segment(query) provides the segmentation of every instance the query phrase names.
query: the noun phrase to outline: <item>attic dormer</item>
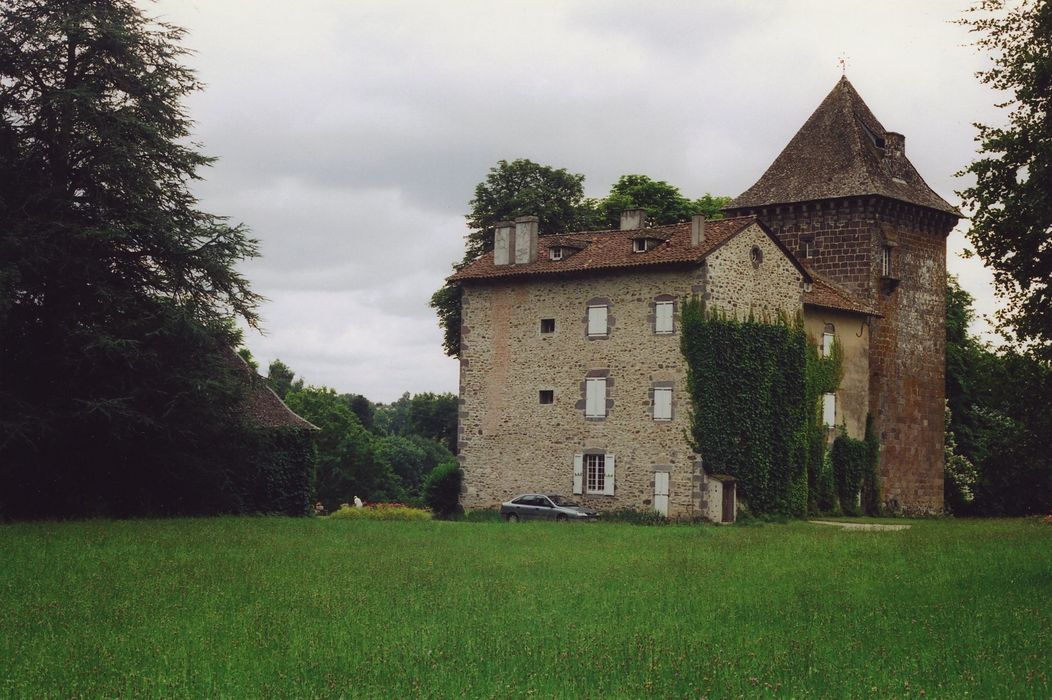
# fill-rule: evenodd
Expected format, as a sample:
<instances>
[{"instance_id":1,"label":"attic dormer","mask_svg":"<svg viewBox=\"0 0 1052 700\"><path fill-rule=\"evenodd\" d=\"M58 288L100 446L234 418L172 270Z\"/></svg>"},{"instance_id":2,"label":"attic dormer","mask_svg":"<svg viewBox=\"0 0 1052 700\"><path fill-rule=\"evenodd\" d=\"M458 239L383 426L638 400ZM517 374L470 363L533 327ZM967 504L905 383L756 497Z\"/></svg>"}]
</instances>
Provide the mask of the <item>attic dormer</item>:
<instances>
[{"instance_id":1,"label":"attic dormer","mask_svg":"<svg viewBox=\"0 0 1052 700\"><path fill-rule=\"evenodd\" d=\"M644 253L655 248L669 240L667 236L660 236L650 232L641 232L638 234L631 236L632 246L633 253Z\"/></svg>"},{"instance_id":2,"label":"attic dormer","mask_svg":"<svg viewBox=\"0 0 1052 700\"><path fill-rule=\"evenodd\" d=\"M548 245L549 257L550 261L560 261L569 257L578 252L586 247L588 242L579 240L569 239L562 239Z\"/></svg>"}]
</instances>

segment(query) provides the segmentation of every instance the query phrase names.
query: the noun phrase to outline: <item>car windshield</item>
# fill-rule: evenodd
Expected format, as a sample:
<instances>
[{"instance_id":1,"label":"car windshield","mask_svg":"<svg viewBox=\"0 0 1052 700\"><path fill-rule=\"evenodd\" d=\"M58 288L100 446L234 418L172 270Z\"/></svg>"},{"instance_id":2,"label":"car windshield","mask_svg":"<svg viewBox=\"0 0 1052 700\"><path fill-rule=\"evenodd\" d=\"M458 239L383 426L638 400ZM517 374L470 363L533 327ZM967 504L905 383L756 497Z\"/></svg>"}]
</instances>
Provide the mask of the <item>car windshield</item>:
<instances>
[{"instance_id":1,"label":"car windshield","mask_svg":"<svg viewBox=\"0 0 1052 700\"><path fill-rule=\"evenodd\" d=\"M548 495L548 497L556 506L565 507L577 507L579 504L563 497L558 495Z\"/></svg>"}]
</instances>

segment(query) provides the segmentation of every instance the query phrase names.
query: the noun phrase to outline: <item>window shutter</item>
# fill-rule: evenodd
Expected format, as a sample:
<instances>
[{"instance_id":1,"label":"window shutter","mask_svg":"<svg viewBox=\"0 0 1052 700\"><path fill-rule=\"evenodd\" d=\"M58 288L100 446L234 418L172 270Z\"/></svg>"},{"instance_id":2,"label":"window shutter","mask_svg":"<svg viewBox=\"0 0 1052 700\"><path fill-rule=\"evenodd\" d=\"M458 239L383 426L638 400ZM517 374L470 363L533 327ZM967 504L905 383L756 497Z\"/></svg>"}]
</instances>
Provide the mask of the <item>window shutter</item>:
<instances>
[{"instance_id":1,"label":"window shutter","mask_svg":"<svg viewBox=\"0 0 1052 700\"><path fill-rule=\"evenodd\" d=\"M822 353L823 357L829 357L831 354L834 338L834 333L825 332L823 336Z\"/></svg>"},{"instance_id":2,"label":"window shutter","mask_svg":"<svg viewBox=\"0 0 1052 700\"><path fill-rule=\"evenodd\" d=\"M673 303L669 301L656 303L656 321L655 332L660 333L673 333Z\"/></svg>"},{"instance_id":3,"label":"window shutter","mask_svg":"<svg viewBox=\"0 0 1052 700\"><path fill-rule=\"evenodd\" d=\"M578 495L582 494L583 488L583 454L574 454L573 481L573 494Z\"/></svg>"},{"instance_id":4,"label":"window shutter","mask_svg":"<svg viewBox=\"0 0 1052 700\"><path fill-rule=\"evenodd\" d=\"M588 328L587 333L591 336L600 336L607 335L608 328L607 319L607 306L592 306L588 308Z\"/></svg>"},{"instance_id":5,"label":"window shutter","mask_svg":"<svg viewBox=\"0 0 1052 700\"><path fill-rule=\"evenodd\" d=\"M823 424L826 426L834 426L836 417L836 395L832 393L823 394Z\"/></svg>"},{"instance_id":6,"label":"window shutter","mask_svg":"<svg viewBox=\"0 0 1052 700\"><path fill-rule=\"evenodd\" d=\"M673 391L669 388L656 388L654 391L654 407L653 416L654 420L671 420L672 416L671 399Z\"/></svg>"},{"instance_id":7,"label":"window shutter","mask_svg":"<svg viewBox=\"0 0 1052 700\"><path fill-rule=\"evenodd\" d=\"M601 417L606 415L606 378L600 378L598 379L587 379L586 384L586 416L593 417Z\"/></svg>"},{"instance_id":8,"label":"window shutter","mask_svg":"<svg viewBox=\"0 0 1052 700\"><path fill-rule=\"evenodd\" d=\"M604 462L604 486L603 495L614 495L615 462L615 458L613 454L606 454Z\"/></svg>"}]
</instances>

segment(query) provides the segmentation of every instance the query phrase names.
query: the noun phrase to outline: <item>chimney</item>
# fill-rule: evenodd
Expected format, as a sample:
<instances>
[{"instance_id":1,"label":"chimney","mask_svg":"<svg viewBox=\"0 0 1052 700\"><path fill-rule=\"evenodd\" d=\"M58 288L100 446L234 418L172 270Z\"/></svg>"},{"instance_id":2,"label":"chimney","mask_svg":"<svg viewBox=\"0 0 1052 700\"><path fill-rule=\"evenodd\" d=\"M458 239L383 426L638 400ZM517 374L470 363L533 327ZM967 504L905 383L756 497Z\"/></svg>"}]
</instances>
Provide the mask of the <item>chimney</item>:
<instances>
[{"instance_id":1,"label":"chimney","mask_svg":"<svg viewBox=\"0 0 1052 700\"><path fill-rule=\"evenodd\" d=\"M903 134L887 131L884 136L885 142L885 156L893 159L897 159L904 156L905 146L905 138Z\"/></svg>"},{"instance_id":2,"label":"chimney","mask_svg":"<svg viewBox=\"0 0 1052 700\"><path fill-rule=\"evenodd\" d=\"M630 209L622 211L620 217L620 230L634 230L644 228L646 223L646 214L644 209Z\"/></svg>"},{"instance_id":3,"label":"chimney","mask_svg":"<svg viewBox=\"0 0 1052 700\"><path fill-rule=\"evenodd\" d=\"M696 247L705 241L705 226L706 220L704 214L697 214L692 217L691 226L691 246Z\"/></svg>"},{"instance_id":4,"label":"chimney","mask_svg":"<svg viewBox=\"0 0 1052 700\"><path fill-rule=\"evenodd\" d=\"M514 263L519 264L534 262L537 258L538 248L538 216L522 216L515 219Z\"/></svg>"},{"instance_id":5,"label":"chimney","mask_svg":"<svg viewBox=\"0 0 1052 700\"><path fill-rule=\"evenodd\" d=\"M494 265L509 265L513 256L515 223L510 221L503 221L495 224L494 247Z\"/></svg>"}]
</instances>

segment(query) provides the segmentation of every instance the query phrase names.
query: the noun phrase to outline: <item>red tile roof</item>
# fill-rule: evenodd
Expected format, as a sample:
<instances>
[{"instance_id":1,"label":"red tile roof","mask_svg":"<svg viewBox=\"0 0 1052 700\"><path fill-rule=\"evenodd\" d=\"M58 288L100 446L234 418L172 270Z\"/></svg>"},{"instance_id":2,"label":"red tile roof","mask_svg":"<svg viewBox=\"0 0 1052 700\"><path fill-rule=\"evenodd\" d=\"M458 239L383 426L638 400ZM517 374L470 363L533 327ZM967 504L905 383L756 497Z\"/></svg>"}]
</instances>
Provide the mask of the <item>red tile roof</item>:
<instances>
[{"instance_id":1,"label":"red tile roof","mask_svg":"<svg viewBox=\"0 0 1052 700\"><path fill-rule=\"evenodd\" d=\"M552 261L542 253L534 263L495 266L492 252L487 253L467 265L450 277L450 281L463 281L600 270L634 268L699 263L709 254L735 235L756 222L755 216L706 221L705 240L697 247L691 246L691 223L687 222L645 229L615 230L572 233L544 236L539 240L539 248L544 249L559 245L564 239L568 248L577 243L588 243L583 249L558 261ZM633 253L633 240L642 233L654 238L667 239L645 252Z\"/></svg>"},{"instance_id":2,"label":"red tile roof","mask_svg":"<svg viewBox=\"0 0 1052 700\"><path fill-rule=\"evenodd\" d=\"M534 263L495 266L491 251L467 265L450 277L450 281L476 281L612 270L649 268L701 263L705 257L757 221L755 216L706 221L704 242L696 247L691 246L691 222L685 222L645 229L611 230L550 235L541 237L538 247L543 250ZM794 256L772 237L789 259L793 261L808 280L812 280L811 291L804 294L803 302L809 305L879 316L876 310L847 291L801 265ZM582 249L557 261L551 261L543 251L560 245ZM640 253L633 252L633 240L642 236L664 240L650 250Z\"/></svg>"}]
</instances>

